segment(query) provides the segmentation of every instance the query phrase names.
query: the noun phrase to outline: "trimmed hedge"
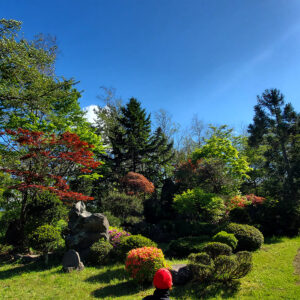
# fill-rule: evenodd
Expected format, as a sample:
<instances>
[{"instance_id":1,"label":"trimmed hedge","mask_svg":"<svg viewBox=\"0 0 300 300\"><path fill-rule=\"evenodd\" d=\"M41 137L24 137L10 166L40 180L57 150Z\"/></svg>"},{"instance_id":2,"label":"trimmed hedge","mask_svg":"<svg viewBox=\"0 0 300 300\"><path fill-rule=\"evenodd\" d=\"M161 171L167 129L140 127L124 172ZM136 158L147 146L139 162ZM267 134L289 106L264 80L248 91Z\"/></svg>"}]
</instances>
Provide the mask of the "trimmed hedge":
<instances>
[{"instance_id":1,"label":"trimmed hedge","mask_svg":"<svg viewBox=\"0 0 300 300\"><path fill-rule=\"evenodd\" d=\"M210 242L212 243L208 243L203 247L203 251L205 252L213 259L221 255L226 255L228 256L232 254L232 248L226 244L217 242Z\"/></svg>"},{"instance_id":2,"label":"trimmed hedge","mask_svg":"<svg viewBox=\"0 0 300 300\"><path fill-rule=\"evenodd\" d=\"M125 260L129 251L133 249L147 247L157 247L157 244L153 241L141 235L130 235L132 236L128 236L121 239L119 245L113 250L116 258L119 260Z\"/></svg>"},{"instance_id":3,"label":"trimmed hedge","mask_svg":"<svg viewBox=\"0 0 300 300\"><path fill-rule=\"evenodd\" d=\"M241 278L248 274L252 268L252 253L245 251L239 252L234 255L219 255L213 259L206 253L202 253L192 254L188 257L189 261L189 267L193 274L193 279L201 283L206 282L216 282L220 281L225 283L229 283L233 281Z\"/></svg>"},{"instance_id":4,"label":"trimmed hedge","mask_svg":"<svg viewBox=\"0 0 300 300\"><path fill-rule=\"evenodd\" d=\"M94 264L99 265L107 263L109 260L109 255L113 247L108 241L102 240L98 240L100 241L96 242L91 246L89 255L88 259L91 264Z\"/></svg>"},{"instance_id":5,"label":"trimmed hedge","mask_svg":"<svg viewBox=\"0 0 300 300\"><path fill-rule=\"evenodd\" d=\"M232 223L228 224L225 229L228 233L233 233L238 240L238 244L236 250L241 251L245 250L248 251L254 251L260 248L264 242L264 238L262 233L256 228L252 226L248 225Z\"/></svg>"},{"instance_id":6,"label":"trimmed hedge","mask_svg":"<svg viewBox=\"0 0 300 300\"><path fill-rule=\"evenodd\" d=\"M213 260L210 257L207 253L201 252L199 253L193 253L188 256L189 262L188 266L191 271L193 275L193 279L197 281L203 282L211 280L213 276L214 266Z\"/></svg>"},{"instance_id":7,"label":"trimmed hedge","mask_svg":"<svg viewBox=\"0 0 300 300\"><path fill-rule=\"evenodd\" d=\"M198 237L190 237L180 238L176 240L172 240L168 245L166 252L166 255L170 257L184 258L185 257L192 253L196 253L201 252L206 242L210 240L210 236L200 236Z\"/></svg>"},{"instance_id":8,"label":"trimmed hedge","mask_svg":"<svg viewBox=\"0 0 300 300\"><path fill-rule=\"evenodd\" d=\"M218 233L212 238L213 242L218 242L226 244L232 248L233 250L237 247L238 241L234 234L225 232L226 231L222 231Z\"/></svg>"}]
</instances>

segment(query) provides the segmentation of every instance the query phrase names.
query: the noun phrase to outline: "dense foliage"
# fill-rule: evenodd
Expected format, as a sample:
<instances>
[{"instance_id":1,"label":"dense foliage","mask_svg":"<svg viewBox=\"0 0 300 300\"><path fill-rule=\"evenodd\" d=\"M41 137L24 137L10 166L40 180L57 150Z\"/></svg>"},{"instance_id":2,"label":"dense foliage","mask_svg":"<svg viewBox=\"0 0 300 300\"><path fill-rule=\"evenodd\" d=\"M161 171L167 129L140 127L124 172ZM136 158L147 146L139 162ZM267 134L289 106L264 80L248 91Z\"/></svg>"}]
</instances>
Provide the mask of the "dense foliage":
<instances>
[{"instance_id":1,"label":"dense foliage","mask_svg":"<svg viewBox=\"0 0 300 300\"><path fill-rule=\"evenodd\" d=\"M229 246L234 250L237 247L238 241L234 234L231 234L224 231L222 231L213 236L212 240L215 242L218 242L223 243Z\"/></svg>"},{"instance_id":2,"label":"dense foliage","mask_svg":"<svg viewBox=\"0 0 300 300\"><path fill-rule=\"evenodd\" d=\"M133 249L145 247L157 247L157 244L151 240L141 235L131 235L120 239L120 242L118 246L114 248L117 258L121 260L125 259L128 252Z\"/></svg>"},{"instance_id":3,"label":"dense foliage","mask_svg":"<svg viewBox=\"0 0 300 300\"><path fill-rule=\"evenodd\" d=\"M154 247L144 247L140 248L134 249L128 253L125 264L125 269L128 273L130 277L131 277L139 283L152 282L155 273L158 269L166 267L166 262L162 250Z\"/></svg>"},{"instance_id":4,"label":"dense foliage","mask_svg":"<svg viewBox=\"0 0 300 300\"><path fill-rule=\"evenodd\" d=\"M56 249L63 246L64 242L62 238L58 229L50 225L43 225L39 227L29 236L30 244L34 249L42 252L46 254L47 253Z\"/></svg>"},{"instance_id":5,"label":"dense foliage","mask_svg":"<svg viewBox=\"0 0 300 300\"><path fill-rule=\"evenodd\" d=\"M180 238L176 240L172 240L168 245L166 252L166 254L170 257L183 258L188 256L189 254L198 252L202 251L202 250L206 243L210 240L210 236L200 236L196 237L186 237Z\"/></svg>"},{"instance_id":6,"label":"dense foliage","mask_svg":"<svg viewBox=\"0 0 300 300\"><path fill-rule=\"evenodd\" d=\"M89 256L88 258L89 262L93 264L94 265L101 265L107 263L109 260L109 255L113 247L108 241L102 240L98 240L100 241L96 242L91 246Z\"/></svg>"},{"instance_id":7,"label":"dense foliage","mask_svg":"<svg viewBox=\"0 0 300 300\"><path fill-rule=\"evenodd\" d=\"M264 238L262 234L259 230L254 227L249 225L243 224L230 223L230 224L226 226L226 231L230 233L233 233L238 240L237 250L255 251L261 247L264 241Z\"/></svg>"},{"instance_id":8,"label":"dense foliage","mask_svg":"<svg viewBox=\"0 0 300 300\"><path fill-rule=\"evenodd\" d=\"M201 221L215 223L219 221L223 216L225 212L225 207L223 199L214 194L205 192L199 188L195 188L195 189L184 192L180 195L176 195L174 198L174 205L175 209L184 214L188 215L190 219L197 221Z\"/></svg>"},{"instance_id":9,"label":"dense foliage","mask_svg":"<svg viewBox=\"0 0 300 300\"><path fill-rule=\"evenodd\" d=\"M230 284L234 280L240 279L245 276L251 271L252 267L252 258L251 253L245 251L241 251L243 252L238 252L234 255L218 255L213 258L206 253L202 252L189 255L189 267L193 274L194 280L200 282L198 283L208 282L208 283L220 281L226 284Z\"/></svg>"}]
</instances>

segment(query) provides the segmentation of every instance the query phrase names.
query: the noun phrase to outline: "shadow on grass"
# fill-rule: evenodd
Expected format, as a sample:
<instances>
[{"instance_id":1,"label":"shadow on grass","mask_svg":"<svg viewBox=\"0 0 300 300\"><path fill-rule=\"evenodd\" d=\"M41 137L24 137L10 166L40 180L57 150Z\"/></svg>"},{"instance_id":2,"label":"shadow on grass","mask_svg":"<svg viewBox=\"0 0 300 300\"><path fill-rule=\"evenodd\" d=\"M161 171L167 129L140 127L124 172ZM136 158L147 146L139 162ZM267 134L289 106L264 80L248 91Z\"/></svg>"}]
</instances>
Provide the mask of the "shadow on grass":
<instances>
[{"instance_id":1,"label":"shadow on grass","mask_svg":"<svg viewBox=\"0 0 300 300\"><path fill-rule=\"evenodd\" d=\"M275 244L279 243L283 241L283 237L272 236L274 237L269 237L265 238L264 244Z\"/></svg>"},{"instance_id":2,"label":"shadow on grass","mask_svg":"<svg viewBox=\"0 0 300 300\"><path fill-rule=\"evenodd\" d=\"M38 261L25 264L19 264L18 262L10 263L6 264L11 266L10 267L10 268L6 270L0 271L0 280L3 280L15 277L21 275L22 273L37 272L41 272L58 266L61 262L58 260L50 260L47 266L43 261Z\"/></svg>"},{"instance_id":3,"label":"shadow on grass","mask_svg":"<svg viewBox=\"0 0 300 300\"><path fill-rule=\"evenodd\" d=\"M125 271L123 266L121 266L119 267L114 269L109 269L103 268L103 272L94 276L92 276L86 279L85 281L92 283L98 282L103 283L108 283L115 279L119 280L123 280L127 278L127 275ZM111 267L113 268L113 266L111 266ZM109 267L110 267L110 266L106 266Z\"/></svg>"},{"instance_id":4,"label":"shadow on grass","mask_svg":"<svg viewBox=\"0 0 300 300\"><path fill-rule=\"evenodd\" d=\"M208 299L212 297L216 297L218 296L224 299L232 297L238 292L240 285L240 281L236 281L229 283L225 284L220 282L208 284L204 284L190 283L184 286L180 286L174 287L171 293L171 297L178 299L191 299L195 300L202 299Z\"/></svg>"},{"instance_id":5,"label":"shadow on grass","mask_svg":"<svg viewBox=\"0 0 300 300\"><path fill-rule=\"evenodd\" d=\"M136 285L133 281L125 281L127 282L123 282L116 284L107 286L96 290L91 293L91 295L97 298L98 298L113 297L111 298L132 295L137 293L140 291L140 287Z\"/></svg>"}]
</instances>

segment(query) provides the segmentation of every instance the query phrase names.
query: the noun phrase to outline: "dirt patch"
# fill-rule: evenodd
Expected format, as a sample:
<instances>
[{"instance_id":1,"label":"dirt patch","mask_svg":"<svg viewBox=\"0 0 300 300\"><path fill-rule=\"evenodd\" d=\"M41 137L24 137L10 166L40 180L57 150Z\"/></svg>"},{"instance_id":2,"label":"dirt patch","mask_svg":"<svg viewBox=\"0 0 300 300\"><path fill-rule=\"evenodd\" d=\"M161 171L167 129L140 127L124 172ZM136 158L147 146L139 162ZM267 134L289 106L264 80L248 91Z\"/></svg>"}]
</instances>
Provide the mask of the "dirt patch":
<instances>
[{"instance_id":1,"label":"dirt patch","mask_svg":"<svg viewBox=\"0 0 300 300\"><path fill-rule=\"evenodd\" d=\"M294 264L295 272L294 271L295 274L300 276L300 248L299 248L297 253L294 259L293 266ZM300 285L300 278L297 282L297 285Z\"/></svg>"}]
</instances>

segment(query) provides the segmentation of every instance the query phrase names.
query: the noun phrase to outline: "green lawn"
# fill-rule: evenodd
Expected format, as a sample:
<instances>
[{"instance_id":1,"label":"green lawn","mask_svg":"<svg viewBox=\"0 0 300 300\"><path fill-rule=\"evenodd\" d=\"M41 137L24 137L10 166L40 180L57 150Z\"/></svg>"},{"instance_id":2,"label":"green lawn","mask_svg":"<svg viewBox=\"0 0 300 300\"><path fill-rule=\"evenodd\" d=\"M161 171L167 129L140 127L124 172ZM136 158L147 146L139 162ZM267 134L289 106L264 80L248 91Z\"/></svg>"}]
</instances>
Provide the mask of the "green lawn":
<instances>
[{"instance_id":1,"label":"green lawn","mask_svg":"<svg viewBox=\"0 0 300 300\"><path fill-rule=\"evenodd\" d=\"M0 299L72 299L92 299L96 298L105 299L140 299L154 291L152 287L138 287L131 281L127 279L123 265L116 265L100 268L87 267L81 272L66 274L61 271L61 266L54 264L45 269L41 264L36 263L27 266L6 264L0 267ZM281 240L274 240L264 245L262 249L253 255L254 263L253 271L241 280L241 284L237 291L235 287L225 289L219 285L204 287L200 285L190 285L174 288L171 295L173 299L198 299L202 298L213 299L300 299L300 285L296 285L300 278L294 272L293 260L300 245L300 237L291 239L285 238ZM209 296L203 297L204 293ZM175 261L178 263L183 261Z\"/></svg>"}]
</instances>

